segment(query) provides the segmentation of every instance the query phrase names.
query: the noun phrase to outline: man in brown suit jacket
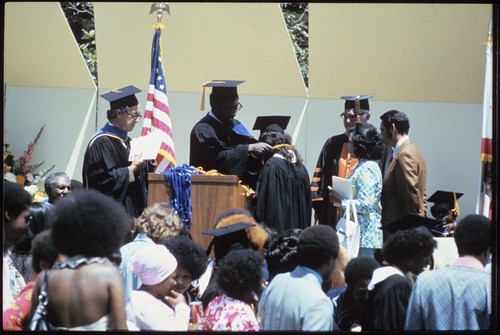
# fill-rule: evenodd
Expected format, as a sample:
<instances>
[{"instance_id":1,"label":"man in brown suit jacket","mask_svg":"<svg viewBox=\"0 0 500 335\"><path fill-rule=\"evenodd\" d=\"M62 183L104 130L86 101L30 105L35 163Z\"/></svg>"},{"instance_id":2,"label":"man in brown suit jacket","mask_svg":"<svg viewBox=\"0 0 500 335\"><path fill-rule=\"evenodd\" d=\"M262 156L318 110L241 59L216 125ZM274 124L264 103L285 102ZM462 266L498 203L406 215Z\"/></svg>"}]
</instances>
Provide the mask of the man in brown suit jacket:
<instances>
[{"instance_id":1,"label":"man in brown suit jacket","mask_svg":"<svg viewBox=\"0 0 500 335\"><path fill-rule=\"evenodd\" d=\"M382 215L381 222L383 226L407 214L414 214L426 216L427 210L426 183L426 162L424 157L416 145L410 141L408 134L410 126L408 117L402 112L395 110L389 110L380 117L381 121L380 128L385 144L393 149L393 156L383 180L383 185L381 198L382 210ZM388 233L384 231L384 241L389 237Z\"/></svg>"}]
</instances>

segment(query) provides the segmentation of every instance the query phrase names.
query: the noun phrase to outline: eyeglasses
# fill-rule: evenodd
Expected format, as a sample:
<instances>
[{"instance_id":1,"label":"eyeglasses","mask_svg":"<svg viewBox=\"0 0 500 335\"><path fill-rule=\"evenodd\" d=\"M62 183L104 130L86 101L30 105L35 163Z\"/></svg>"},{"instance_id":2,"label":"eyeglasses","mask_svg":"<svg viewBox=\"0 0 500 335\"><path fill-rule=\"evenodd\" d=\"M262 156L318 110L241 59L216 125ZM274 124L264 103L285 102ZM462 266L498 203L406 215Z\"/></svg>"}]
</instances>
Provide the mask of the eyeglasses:
<instances>
[{"instance_id":1,"label":"eyeglasses","mask_svg":"<svg viewBox=\"0 0 500 335\"><path fill-rule=\"evenodd\" d=\"M143 116L139 113L134 113L127 110L126 109L126 113L132 117L132 118L137 119L139 119Z\"/></svg>"},{"instance_id":2,"label":"eyeglasses","mask_svg":"<svg viewBox=\"0 0 500 335\"><path fill-rule=\"evenodd\" d=\"M347 121L348 120L353 121L357 119L359 117L366 115L366 113L351 114L347 114L344 112L345 113L341 113L340 116L343 120Z\"/></svg>"},{"instance_id":3,"label":"eyeglasses","mask_svg":"<svg viewBox=\"0 0 500 335\"><path fill-rule=\"evenodd\" d=\"M242 106L241 102L240 104L239 102L237 106L233 106L226 109L233 111L237 111L241 110Z\"/></svg>"}]
</instances>

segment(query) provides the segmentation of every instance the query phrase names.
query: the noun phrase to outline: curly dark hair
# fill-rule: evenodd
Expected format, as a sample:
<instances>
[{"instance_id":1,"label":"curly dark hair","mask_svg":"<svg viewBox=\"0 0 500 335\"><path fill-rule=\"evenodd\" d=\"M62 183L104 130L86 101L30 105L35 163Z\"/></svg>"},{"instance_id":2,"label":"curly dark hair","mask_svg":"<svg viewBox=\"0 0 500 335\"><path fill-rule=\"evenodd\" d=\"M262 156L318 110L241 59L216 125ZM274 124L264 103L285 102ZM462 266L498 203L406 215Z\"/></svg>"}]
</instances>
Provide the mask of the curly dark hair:
<instances>
[{"instance_id":1,"label":"curly dark hair","mask_svg":"<svg viewBox=\"0 0 500 335\"><path fill-rule=\"evenodd\" d=\"M121 204L112 198L96 190L88 189L77 192L70 197L60 199L52 210L49 219L49 224L52 230L52 236L55 247L63 254L69 256L82 255L88 257L108 257L122 246L128 233L132 219Z\"/></svg>"},{"instance_id":2,"label":"curly dark hair","mask_svg":"<svg viewBox=\"0 0 500 335\"><path fill-rule=\"evenodd\" d=\"M315 269L321 266L332 258L336 259L339 252L339 243L337 235L334 229L329 225L321 225L311 226L304 229L299 238L297 246L298 261L298 265L304 266Z\"/></svg>"},{"instance_id":3,"label":"curly dark hair","mask_svg":"<svg viewBox=\"0 0 500 335\"><path fill-rule=\"evenodd\" d=\"M229 252L221 261L218 268L217 277L217 283L222 290L230 297L244 301L249 292L255 292L258 294L262 291L263 273L263 265L264 259L261 253L250 249L237 249Z\"/></svg>"},{"instance_id":4,"label":"curly dark hair","mask_svg":"<svg viewBox=\"0 0 500 335\"><path fill-rule=\"evenodd\" d=\"M425 233L415 229L409 229L405 230L400 230L390 236L384 244L382 250L382 257L388 262L392 264L396 264L402 261L417 255L426 256L431 256L437 246L437 243L430 233Z\"/></svg>"},{"instance_id":5,"label":"curly dark hair","mask_svg":"<svg viewBox=\"0 0 500 335\"><path fill-rule=\"evenodd\" d=\"M292 144L292 140L291 136L285 133L274 131L268 131L259 136L259 141L267 143L273 147L280 144L284 144L288 146L286 146L275 148L267 153L263 155L263 160L266 161L270 158L275 154L279 154L283 156L288 162L297 161L302 161L302 158L299 153Z\"/></svg>"},{"instance_id":6,"label":"curly dark hair","mask_svg":"<svg viewBox=\"0 0 500 335\"><path fill-rule=\"evenodd\" d=\"M297 228L295 229L289 229L285 231L279 236L277 240L272 243L266 256L266 260L269 272L269 282L278 274L292 271L298 264L297 245L299 237L302 232L302 229Z\"/></svg>"},{"instance_id":7,"label":"curly dark hair","mask_svg":"<svg viewBox=\"0 0 500 335\"><path fill-rule=\"evenodd\" d=\"M390 110L381 115L380 118L384 126L388 129L391 128L391 124L394 124L396 129L397 129L398 133L403 134L408 134L410 127L410 123L409 119L405 113L395 110Z\"/></svg>"},{"instance_id":8,"label":"curly dark hair","mask_svg":"<svg viewBox=\"0 0 500 335\"><path fill-rule=\"evenodd\" d=\"M479 256L491 247L491 220L485 216L476 214L469 214L461 219L457 224L454 233L454 239L457 246L458 255L463 256L467 255L472 256Z\"/></svg>"},{"instance_id":9,"label":"curly dark hair","mask_svg":"<svg viewBox=\"0 0 500 335\"><path fill-rule=\"evenodd\" d=\"M31 194L24 189L24 187L19 184L5 180L3 180L3 199L4 221L6 221L5 214L7 214L14 218L18 217L22 212L28 209L32 202L32 198Z\"/></svg>"},{"instance_id":10,"label":"curly dark hair","mask_svg":"<svg viewBox=\"0 0 500 335\"><path fill-rule=\"evenodd\" d=\"M31 260L33 269L36 273L40 273L43 270L40 265L40 261L46 261L49 268L55 263L59 254L57 250L53 244L50 230L45 230L33 238L32 245L32 258Z\"/></svg>"},{"instance_id":11,"label":"curly dark hair","mask_svg":"<svg viewBox=\"0 0 500 335\"><path fill-rule=\"evenodd\" d=\"M381 266L375 259L371 257L366 257L360 256L352 259L348 262L344 271L345 282L349 285L350 284L354 284L357 280L362 279L368 279L368 280L372 278L373 271Z\"/></svg>"},{"instance_id":12,"label":"curly dark hair","mask_svg":"<svg viewBox=\"0 0 500 335\"><path fill-rule=\"evenodd\" d=\"M385 147L383 140L376 127L371 124L367 123L354 123L348 130L350 134L350 140L354 148L354 153L357 158L372 160L377 160L381 158Z\"/></svg>"},{"instance_id":13,"label":"curly dark hair","mask_svg":"<svg viewBox=\"0 0 500 335\"><path fill-rule=\"evenodd\" d=\"M194 280L198 279L206 271L208 264L208 259L202 246L188 237L182 235L178 235L165 240L163 243L174 256L178 263L178 265L186 269Z\"/></svg>"}]
</instances>

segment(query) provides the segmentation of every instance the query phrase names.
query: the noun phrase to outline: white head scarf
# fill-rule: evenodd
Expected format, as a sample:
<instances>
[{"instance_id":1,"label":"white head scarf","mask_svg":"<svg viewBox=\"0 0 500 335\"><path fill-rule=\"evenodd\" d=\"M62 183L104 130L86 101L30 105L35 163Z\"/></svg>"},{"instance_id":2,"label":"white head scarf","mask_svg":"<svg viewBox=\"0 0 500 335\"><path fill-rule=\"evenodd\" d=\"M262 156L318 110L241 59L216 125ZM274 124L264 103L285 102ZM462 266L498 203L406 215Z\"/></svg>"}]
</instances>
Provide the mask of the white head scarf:
<instances>
[{"instance_id":1,"label":"white head scarf","mask_svg":"<svg viewBox=\"0 0 500 335\"><path fill-rule=\"evenodd\" d=\"M132 257L129 264L132 272L137 275L143 284L148 285L155 285L162 282L176 270L177 266L177 261L173 255L168 250L165 246L157 244L148 244L137 251Z\"/></svg>"}]
</instances>

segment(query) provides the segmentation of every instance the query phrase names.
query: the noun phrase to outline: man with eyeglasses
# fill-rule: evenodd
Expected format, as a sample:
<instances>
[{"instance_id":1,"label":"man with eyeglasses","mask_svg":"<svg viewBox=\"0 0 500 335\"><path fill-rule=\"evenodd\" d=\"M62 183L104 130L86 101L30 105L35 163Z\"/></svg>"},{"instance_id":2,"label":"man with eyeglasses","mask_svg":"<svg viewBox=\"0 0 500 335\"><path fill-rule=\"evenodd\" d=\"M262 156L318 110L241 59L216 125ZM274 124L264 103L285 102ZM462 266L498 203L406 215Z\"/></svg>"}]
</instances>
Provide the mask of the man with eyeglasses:
<instances>
[{"instance_id":1,"label":"man with eyeglasses","mask_svg":"<svg viewBox=\"0 0 500 335\"><path fill-rule=\"evenodd\" d=\"M107 112L108 122L90 140L85 153L82 174L84 188L96 189L112 197L122 203L131 217L137 217L141 214L147 203L146 187L147 183L146 162L139 158L131 162L129 161L130 143L131 139L127 133L132 131L142 116L139 111L139 103L135 95L141 90L131 85L123 88L111 91L100 96L110 102L110 108Z\"/></svg>"},{"instance_id":2,"label":"man with eyeglasses","mask_svg":"<svg viewBox=\"0 0 500 335\"><path fill-rule=\"evenodd\" d=\"M241 122L235 119L236 113L242 108L237 91L237 86L244 82L240 80L214 80L204 84L202 88L211 87L210 102L211 110L193 128L190 135L190 165L197 167L202 167L205 171L214 170L227 175L237 175L244 184L255 190L256 183L259 172L262 167L262 153L271 150L271 146L254 138ZM204 103L202 99L202 111L204 108Z\"/></svg>"},{"instance_id":3,"label":"man with eyeglasses","mask_svg":"<svg viewBox=\"0 0 500 335\"><path fill-rule=\"evenodd\" d=\"M311 183L311 191L313 204L315 224L323 224L331 226L335 229L338 214L337 209L329 199L329 189L332 185L332 176L338 176L347 179L354 169L357 163L357 159L350 157L347 146L348 140L348 133L347 129L353 124L357 122L367 123L370 118L369 103L368 99L373 98L373 93L368 95L342 96L341 99L345 100L344 108L344 112L340 114L344 124L345 132L341 134L333 136L327 139L320 152Z\"/></svg>"}]
</instances>

